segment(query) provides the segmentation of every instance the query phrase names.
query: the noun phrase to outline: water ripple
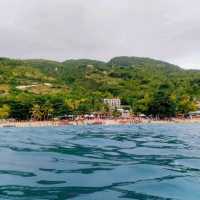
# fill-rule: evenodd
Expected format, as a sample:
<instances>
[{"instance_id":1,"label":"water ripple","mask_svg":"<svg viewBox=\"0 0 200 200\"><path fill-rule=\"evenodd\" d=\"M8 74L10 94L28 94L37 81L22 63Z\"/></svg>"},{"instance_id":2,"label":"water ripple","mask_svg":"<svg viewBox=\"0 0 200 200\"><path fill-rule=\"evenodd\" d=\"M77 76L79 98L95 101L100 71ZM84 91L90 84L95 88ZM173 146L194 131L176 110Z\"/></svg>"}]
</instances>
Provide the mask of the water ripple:
<instances>
[{"instance_id":1,"label":"water ripple","mask_svg":"<svg viewBox=\"0 0 200 200\"><path fill-rule=\"evenodd\" d=\"M0 199L9 200L25 200L29 199L46 200L58 200L71 199L86 200L90 199L98 200L107 199L114 200L119 199L126 200L130 199L141 200L199 200L200 194L200 125L196 124L191 125L144 125L122 126L75 126L48 128L28 128L20 129L10 128L0 129Z\"/></svg>"}]
</instances>

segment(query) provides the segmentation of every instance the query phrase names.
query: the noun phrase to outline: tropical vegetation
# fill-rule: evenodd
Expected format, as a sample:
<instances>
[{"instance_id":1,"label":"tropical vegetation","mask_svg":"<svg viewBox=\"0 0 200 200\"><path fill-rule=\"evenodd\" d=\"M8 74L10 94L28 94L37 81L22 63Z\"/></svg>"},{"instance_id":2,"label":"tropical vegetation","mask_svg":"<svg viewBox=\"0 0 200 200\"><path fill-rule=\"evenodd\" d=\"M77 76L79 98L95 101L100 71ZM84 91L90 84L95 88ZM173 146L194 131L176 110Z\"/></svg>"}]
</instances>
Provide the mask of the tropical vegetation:
<instances>
[{"instance_id":1,"label":"tropical vegetation","mask_svg":"<svg viewBox=\"0 0 200 200\"><path fill-rule=\"evenodd\" d=\"M200 71L196 70L185 70L175 65L149 58L127 57L116 57L107 62L86 59L72 60L68 60L64 62L60 62L45 60L20 60L5 58L0 58L0 119L13 118L19 120L27 120L31 119L40 120L45 120L65 115L74 114L86 114L94 112L105 112L109 109L103 103L103 99L116 97L121 99L123 105L129 107L134 114L142 114L164 117L170 117L178 114L182 114L186 115L189 111L193 111L197 109L197 103L200 98Z\"/></svg>"}]
</instances>

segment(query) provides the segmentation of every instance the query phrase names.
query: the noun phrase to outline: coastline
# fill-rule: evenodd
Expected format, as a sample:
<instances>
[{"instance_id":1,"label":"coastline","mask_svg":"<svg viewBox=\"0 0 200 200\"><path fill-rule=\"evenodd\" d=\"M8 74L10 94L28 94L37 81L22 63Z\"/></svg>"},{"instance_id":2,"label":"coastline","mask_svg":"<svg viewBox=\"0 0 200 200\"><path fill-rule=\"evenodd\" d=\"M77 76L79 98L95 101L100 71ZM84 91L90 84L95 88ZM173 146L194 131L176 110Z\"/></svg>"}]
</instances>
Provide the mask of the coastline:
<instances>
[{"instance_id":1,"label":"coastline","mask_svg":"<svg viewBox=\"0 0 200 200\"><path fill-rule=\"evenodd\" d=\"M55 121L18 121L14 122L6 121L0 122L0 128L23 128L46 127L53 127L66 126L70 126L93 125L103 125L107 126L112 125L125 125L144 124L189 124L200 123L200 119L199 118L195 119L180 119L174 118L176 119L166 120L156 120L142 119L138 120L132 119L103 119L85 120L87 119L81 120L77 120L69 121L65 120Z\"/></svg>"}]
</instances>

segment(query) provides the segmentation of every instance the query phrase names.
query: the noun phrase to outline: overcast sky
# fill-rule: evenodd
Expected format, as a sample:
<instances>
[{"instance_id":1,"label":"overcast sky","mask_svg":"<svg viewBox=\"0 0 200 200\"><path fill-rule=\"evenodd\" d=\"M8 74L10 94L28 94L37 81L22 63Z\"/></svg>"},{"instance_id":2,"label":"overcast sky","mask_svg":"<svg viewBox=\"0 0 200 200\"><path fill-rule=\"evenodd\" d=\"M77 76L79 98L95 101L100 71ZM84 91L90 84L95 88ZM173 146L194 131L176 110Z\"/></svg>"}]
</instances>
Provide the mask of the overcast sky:
<instances>
[{"instance_id":1,"label":"overcast sky","mask_svg":"<svg viewBox=\"0 0 200 200\"><path fill-rule=\"evenodd\" d=\"M0 0L0 57L28 58L42 58L60 60L62 61L71 58L92 58L104 60L108 60L113 57L123 55L132 56L151 57L171 62L179 65L185 68L195 68L200 69L200 0Z\"/></svg>"}]
</instances>

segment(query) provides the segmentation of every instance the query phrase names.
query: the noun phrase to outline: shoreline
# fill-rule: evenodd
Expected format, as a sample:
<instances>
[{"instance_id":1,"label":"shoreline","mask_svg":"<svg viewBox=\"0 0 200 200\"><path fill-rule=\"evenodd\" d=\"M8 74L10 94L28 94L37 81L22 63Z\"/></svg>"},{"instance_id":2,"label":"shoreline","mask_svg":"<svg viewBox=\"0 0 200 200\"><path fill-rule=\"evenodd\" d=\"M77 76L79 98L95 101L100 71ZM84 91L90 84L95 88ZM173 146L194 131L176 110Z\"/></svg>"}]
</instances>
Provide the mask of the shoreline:
<instances>
[{"instance_id":1,"label":"shoreline","mask_svg":"<svg viewBox=\"0 0 200 200\"><path fill-rule=\"evenodd\" d=\"M144 124L189 124L200 123L200 119L182 119L162 120L156 120L142 119L138 120L132 119L103 119L87 120L83 119L85 120L77 120L69 121L65 120L55 121L24 121L10 122L8 121L0 122L0 128L23 128L49 127L69 126L94 125L102 125L106 126L113 125L125 125Z\"/></svg>"}]
</instances>

